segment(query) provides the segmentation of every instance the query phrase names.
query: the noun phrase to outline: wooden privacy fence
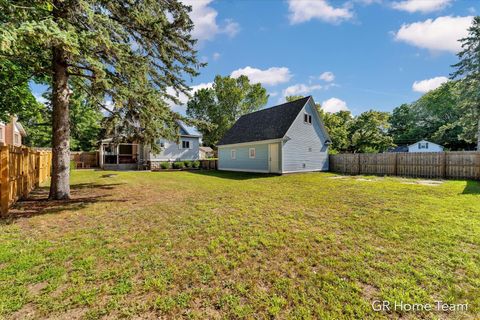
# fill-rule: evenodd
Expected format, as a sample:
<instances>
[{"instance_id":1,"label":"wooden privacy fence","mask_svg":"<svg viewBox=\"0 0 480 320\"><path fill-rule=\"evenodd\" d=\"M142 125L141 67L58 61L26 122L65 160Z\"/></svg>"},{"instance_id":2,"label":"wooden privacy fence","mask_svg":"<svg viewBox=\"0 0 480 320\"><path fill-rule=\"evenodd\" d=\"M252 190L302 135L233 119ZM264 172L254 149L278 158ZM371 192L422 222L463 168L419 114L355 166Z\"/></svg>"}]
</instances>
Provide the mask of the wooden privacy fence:
<instances>
[{"instance_id":1,"label":"wooden privacy fence","mask_svg":"<svg viewBox=\"0 0 480 320\"><path fill-rule=\"evenodd\" d=\"M342 154L330 155L330 171L339 173L354 174L391 175L395 176L454 179L480 179L480 152L441 152L439 153L392 153L370 154Z\"/></svg>"},{"instance_id":2,"label":"wooden privacy fence","mask_svg":"<svg viewBox=\"0 0 480 320\"><path fill-rule=\"evenodd\" d=\"M52 153L48 151L36 151L25 147L3 146L0 150L0 216L5 216L8 212L9 208L19 199L27 197L30 192L41 184L49 179L51 170Z\"/></svg>"},{"instance_id":3,"label":"wooden privacy fence","mask_svg":"<svg viewBox=\"0 0 480 320\"><path fill-rule=\"evenodd\" d=\"M75 164L75 169L80 168L91 168L98 167L99 165L99 156L98 152L94 151L92 152L71 152L71 158L70 158Z\"/></svg>"},{"instance_id":4,"label":"wooden privacy fence","mask_svg":"<svg viewBox=\"0 0 480 320\"><path fill-rule=\"evenodd\" d=\"M218 160L200 160L200 168L208 170L216 170L218 166Z\"/></svg>"}]
</instances>

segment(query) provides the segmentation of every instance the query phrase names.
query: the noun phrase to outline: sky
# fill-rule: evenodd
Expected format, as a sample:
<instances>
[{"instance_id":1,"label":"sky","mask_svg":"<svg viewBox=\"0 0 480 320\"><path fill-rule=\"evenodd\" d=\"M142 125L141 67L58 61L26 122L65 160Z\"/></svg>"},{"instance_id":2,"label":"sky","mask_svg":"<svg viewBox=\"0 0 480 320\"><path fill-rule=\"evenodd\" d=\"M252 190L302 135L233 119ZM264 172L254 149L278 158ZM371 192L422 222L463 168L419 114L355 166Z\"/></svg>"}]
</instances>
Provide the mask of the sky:
<instances>
[{"instance_id":1,"label":"sky","mask_svg":"<svg viewBox=\"0 0 480 320\"><path fill-rule=\"evenodd\" d=\"M451 65L457 62L456 54L460 49L459 39L465 36L473 16L480 14L480 0L401 0L397 1L375 0L283 0L249 0L182 0L192 6L191 17L195 25L193 36L198 39L197 48L200 60L208 64L200 70L200 75L191 81L192 91L211 86L215 75L238 77L243 74L249 76L251 82L261 82L270 95L267 107L282 103L287 95L311 95L327 111L350 110L354 115L369 110L392 111L396 106L414 101L430 90L434 89L446 81L453 70ZM185 106L176 105L173 109L184 114ZM41 88L34 87L38 96ZM186 102L186 97L181 97L182 102Z\"/></svg>"}]
</instances>

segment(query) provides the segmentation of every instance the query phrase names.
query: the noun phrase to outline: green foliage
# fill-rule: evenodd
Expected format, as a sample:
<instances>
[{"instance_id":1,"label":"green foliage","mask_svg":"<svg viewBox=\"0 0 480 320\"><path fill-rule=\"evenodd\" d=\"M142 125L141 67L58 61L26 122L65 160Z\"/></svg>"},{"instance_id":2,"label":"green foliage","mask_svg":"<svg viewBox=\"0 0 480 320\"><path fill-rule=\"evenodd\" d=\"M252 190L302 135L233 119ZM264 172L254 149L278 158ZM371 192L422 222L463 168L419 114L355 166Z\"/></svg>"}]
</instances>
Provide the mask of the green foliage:
<instances>
[{"instance_id":1,"label":"green foliage","mask_svg":"<svg viewBox=\"0 0 480 320\"><path fill-rule=\"evenodd\" d=\"M458 54L459 62L453 66L457 70L450 76L453 78L463 78L464 85L461 90L462 102L459 106L463 115L457 123L468 130L460 134L459 137L466 141L474 141L476 137L477 146L477 150L480 150L480 16L474 17L472 26L468 29L468 33L467 37L460 40L462 43L462 50ZM476 133L472 130L476 126Z\"/></svg>"},{"instance_id":2,"label":"green foliage","mask_svg":"<svg viewBox=\"0 0 480 320\"><path fill-rule=\"evenodd\" d=\"M176 161L178 162L173 162L172 164L172 168L175 169L183 169L184 167L184 162L182 161Z\"/></svg>"},{"instance_id":3,"label":"green foliage","mask_svg":"<svg viewBox=\"0 0 480 320\"><path fill-rule=\"evenodd\" d=\"M288 96L285 98L287 102L290 102L304 98L304 96L298 95L294 95L292 96Z\"/></svg>"},{"instance_id":4,"label":"green foliage","mask_svg":"<svg viewBox=\"0 0 480 320\"><path fill-rule=\"evenodd\" d=\"M191 168L193 166L193 162L188 160L183 162L184 163L184 167L187 168Z\"/></svg>"},{"instance_id":5,"label":"green foliage","mask_svg":"<svg viewBox=\"0 0 480 320\"><path fill-rule=\"evenodd\" d=\"M10 116L17 115L23 113L27 113L33 116L41 107L31 92L28 83L29 80L32 76L29 69L20 65L14 61L7 60L2 57L0 61L0 113L0 121L7 122L10 120Z\"/></svg>"},{"instance_id":6,"label":"green foliage","mask_svg":"<svg viewBox=\"0 0 480 320\"><path fill-rule=\"evenodd\" d=\"M195 168L200 168L200 161L196 160L192 162L192 167Z\"/></svg>"},{"instance_id":7,"label":"green foliage","mask_svg":"<svg viewBox=\"0 0 480 320\"><path fill-rule=\"evenodd\" d=\"M161 169L170 169L171 166L169 162L161 162L160 165Z\"/></svg>"},{"instance_id":8,"label":"green foliage","mask_svg":"<svg viewBox=\"0 0 480 320\"><path fill-rule=\"evenodd\" d=\"M166 101L180 102L173 92L188 94L189 89L183 78L197 75L200 66L194 46L195 41L191 36L193 24L188 15L190 8L177 1L131 1L127 0L109 1L23 1L3 0L0 4L0 50L3 65L7 64L7 71L0 71L2 77L13 69L13 74L19 78L18 84L8 94L6 104L15 114L25 105L30 105L33 101L26 84L32 77L51 84L53 52L57 53L54 59L60 59L67 64L67 81L76 94L85 93L89 103L82 103L78 106L81 110L73 115L90 117L90 123L96 123L96 114L88 114L87 108L105 108L106 101L111 101L114 108L103 126L110 134L114 130L122 133L120 139L135 139L156 147L155 140L161 137L174 140L178 132L176 121L182 117L170 109ZM77 149L90 148L92 132L84 134L84 127L73 143ZM20 106L14 106L20 101Z\"/></svg>"},{"instance_id":9,"label":"green foliage","mask_svg":"<svg viewBox=\"0 0 480 320\"><path fill-rule=\"evenodd\" d=\"M351 134L350 136L349 126L353 119L352 114L348 111L340 111L336 113L329 113L325 112L320 108L318 108L321 114L324 124L331 139L332 144L329 149L330 153L341 152L345 152L349 151L351 143L350 140Z\"/></svg>"},{"instance_id":10,"label":"green foliage","mask_svg":"<svg viewBox=\"0 0 480 320\"><path fill-rule=\"evenodd\" d=\"M241 76L237 78L223 77L216 75L212 89L202 89L197 91L187 105L187 115L199 121L204 124L199 125L199 129L203 135L203 141L205 145L214 146L239 117L245 114L250 113L259 109L267 103L268 97L266 90L259 83L255 84L251 84L246 76Z\"/></svg>"},{"instance_id":11,"label":"green foliage","mask_svg":"<svg viewBox=\"0 0 480 320\"><path fill-rule=\"evenodd\" d=\"M388 124L389 117L389 113L370 110L371 111L364 112L354 119L349 127L351 138L351 147L354 151L364 153L370 153L383 152L393 145L393 139L388 134L389 122Z\"/></svg>"},{"instance_id":12,"label":"green foliage","mask_svg":"<svg viewBox=\"0 0 480 320\"><path fill-rule=\"evenodd\" d=\"M391 117L389 121L390 125L389 132L392 136L396 145L408 145L424 139L440 144L451 150L471 149L473 140L476 130L475 125L468 126L465 120L465 115L462 106L465 102L465 98L462 94L465 85L465 81L451 81L444 84L438 88L427 93L419 99L411 104L404 104L394 109Z\"/></svg>"}]
</instances>

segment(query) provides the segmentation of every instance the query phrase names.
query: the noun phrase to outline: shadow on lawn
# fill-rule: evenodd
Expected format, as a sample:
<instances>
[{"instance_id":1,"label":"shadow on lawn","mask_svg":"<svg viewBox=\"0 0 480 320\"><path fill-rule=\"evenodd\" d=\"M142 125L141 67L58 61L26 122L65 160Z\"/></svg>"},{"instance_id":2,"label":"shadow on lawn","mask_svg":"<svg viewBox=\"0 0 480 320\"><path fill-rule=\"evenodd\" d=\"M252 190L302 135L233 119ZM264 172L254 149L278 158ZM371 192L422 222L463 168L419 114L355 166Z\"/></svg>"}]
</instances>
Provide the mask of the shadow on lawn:
<instances>
[{"instance_id":1,"label":"shadow on lawn","mask_svg":"<svg viewBox=\"0 0 480 320\"><path fill-rule=\"evenodd\" d=\"M261 173L236 172L228 171L205 170L198 170L194 171L189 171L190 173L220 178L232 180L242 180L257 179L273 177L278 175L273 174Z\"/></svg>"},{"instance_id":2,"label":"shadow on lawn","mask_svg":"<svg viewBox=\"0 0 480 320\"><path fill-rule=\"evenodd\" d=\"M19 218L26 218L39 215L60 213L65 210L75 211L85 208L89 205L94 203L103 202L111 203L118 202L123 202L127 201L109 198L112 194L107 191L112 190L122 184L98 184L85 183L81 184L71 185L71 200L48 200L49 192L49 187L40 187L30 193L27 199L21 200L14 205L10 210L7 218L0 220L0 224L6 223L7 224Z\"/></svg>"},{"instance_id":3,"label":"shadow on lawn","mask_svg":"<svg viewBox=\"0 0 480 320\"><path fill-rule=\"evenodd\" d=\"M463 194L480 194L480 182L478 181L468 180L466 184L465 188L462 193Z\"/></svg>"}]
</instances>

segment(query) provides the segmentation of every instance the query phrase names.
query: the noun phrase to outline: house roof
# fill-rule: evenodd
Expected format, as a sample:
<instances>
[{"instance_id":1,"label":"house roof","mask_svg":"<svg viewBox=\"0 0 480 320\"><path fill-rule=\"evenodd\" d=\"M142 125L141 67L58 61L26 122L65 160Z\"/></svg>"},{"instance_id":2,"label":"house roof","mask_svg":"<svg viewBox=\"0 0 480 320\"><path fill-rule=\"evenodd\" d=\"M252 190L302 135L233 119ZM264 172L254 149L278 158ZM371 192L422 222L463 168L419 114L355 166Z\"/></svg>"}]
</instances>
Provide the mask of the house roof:
<instances>
[{"instance_id":1,"label":"house roof","mask_svg":"<svg viewBox=\"0 0 480 320\"><path fill-rule=\"evenodd\" d=\"M200 149L200 150L204 152L209 153L213 152L213 149L210 147L206 147L202 146L198 148Z\"/></svg>"},{"instance_id":2,"label":"house roof","mask_svg":"<svg viewBox=\"0 0 480 320\"><path fill-rule=\"evenodd\" d=\"M183 121L178 120L177 122L182 129L188 134L185 135L200 137L203 135L198 131L198 129L192 126L190 126L186 125Z\"/></svg>"},{"instance_id":3,"label":"house roof","mask_svg":"<svg viewBox=\"0 0 480 320\"><path fill-rule=\"evenodd\" d=\"M444 147L440 145L429 141L427 140L421 140L408 146L409 147L411 147L417 145L419 143L429 143L431 145L435 145L443 148Z\"/></svg>"},{"instance_id":4,"label":"house roof","mask_svg":"<svg viewBox=\"0 0 480 320\"><path fill-rule=\"evenodd\" d=\"M392 148L388 149L388 152L408 152L408 146L404 145L400 146L399 146Z\"/></svg>"},{"instance_id":5,"label":"house roof","mask_svg":"<svg viewBox=\"0 0 480 320\"><path fill-rule=\"evenodd\" d=\"M311 97L310 96L290 102L289 102L241 116L228 132L227 131L218 144L223 145L257 141L277 139L283 138L299 113Z\"/></svg>"}]
</instances>

